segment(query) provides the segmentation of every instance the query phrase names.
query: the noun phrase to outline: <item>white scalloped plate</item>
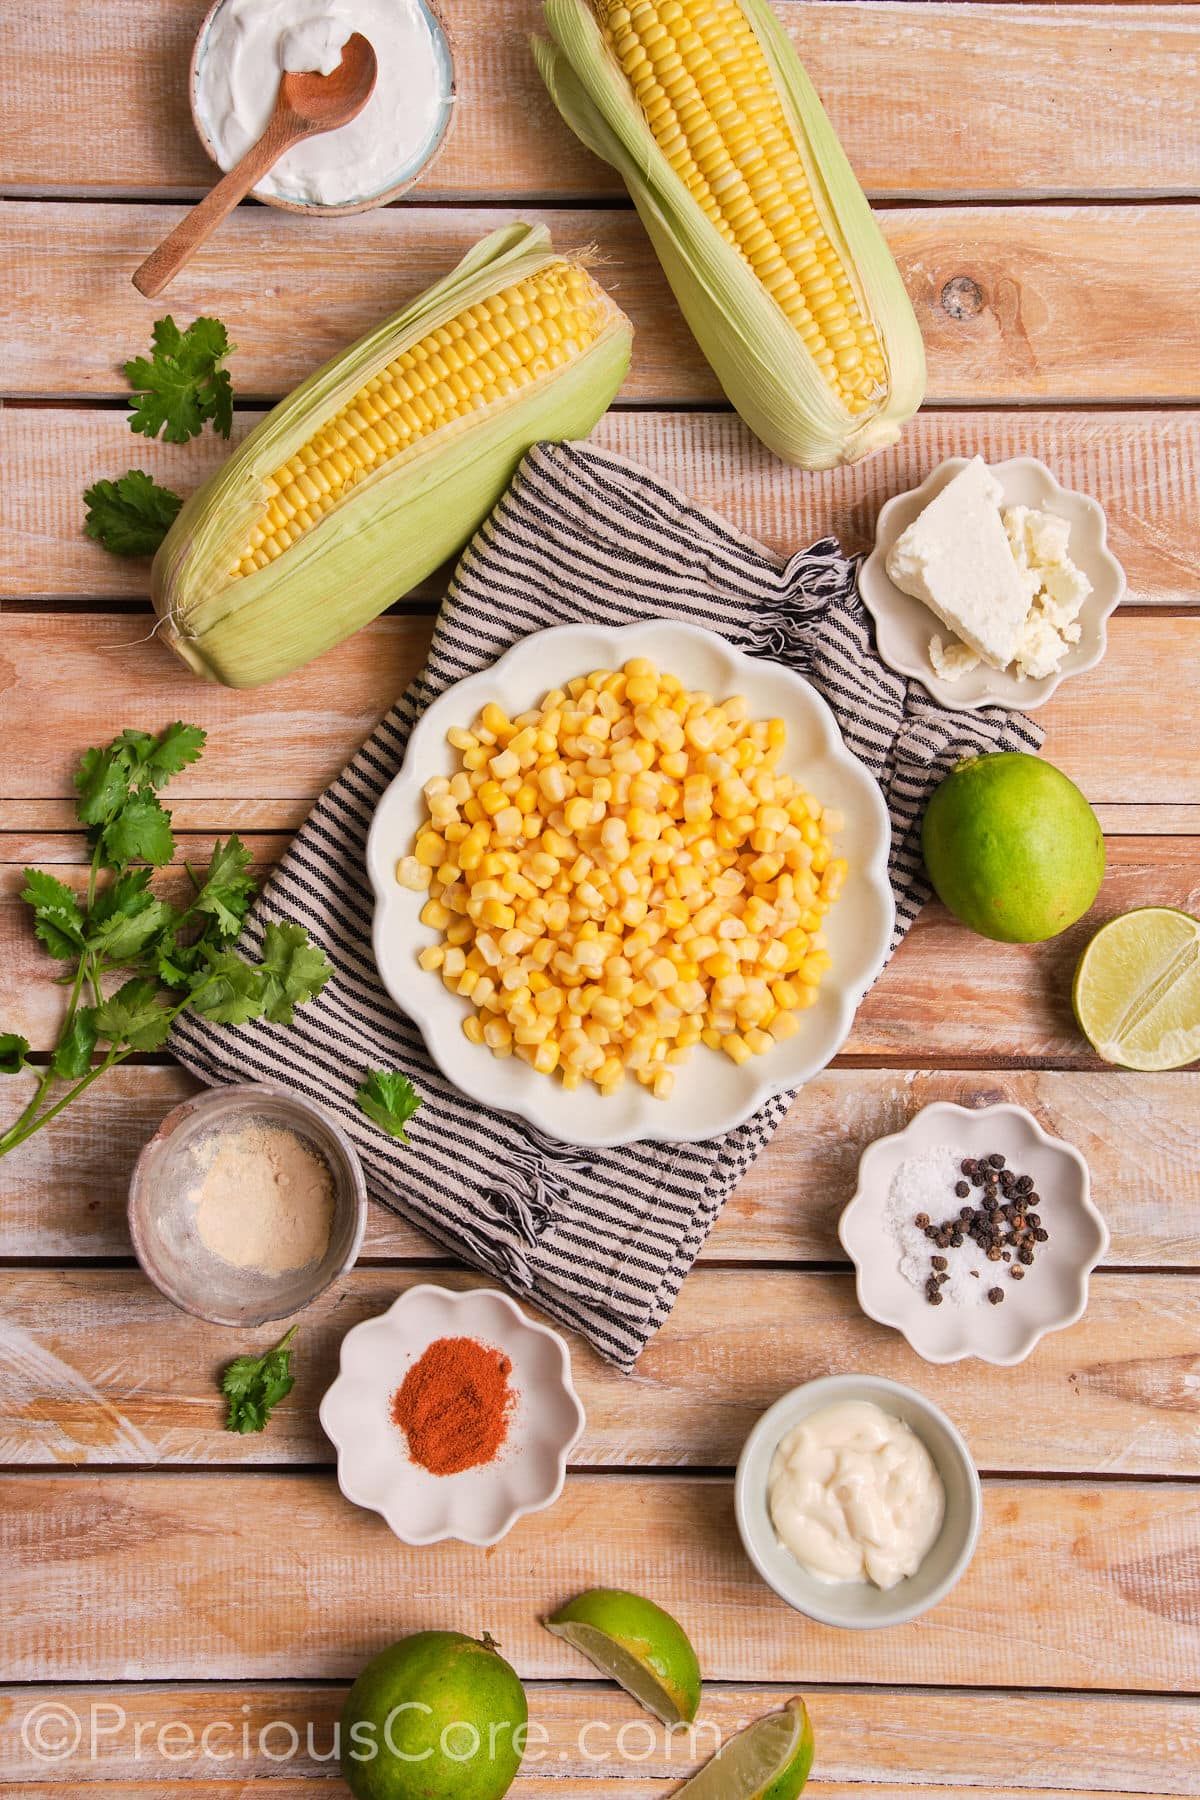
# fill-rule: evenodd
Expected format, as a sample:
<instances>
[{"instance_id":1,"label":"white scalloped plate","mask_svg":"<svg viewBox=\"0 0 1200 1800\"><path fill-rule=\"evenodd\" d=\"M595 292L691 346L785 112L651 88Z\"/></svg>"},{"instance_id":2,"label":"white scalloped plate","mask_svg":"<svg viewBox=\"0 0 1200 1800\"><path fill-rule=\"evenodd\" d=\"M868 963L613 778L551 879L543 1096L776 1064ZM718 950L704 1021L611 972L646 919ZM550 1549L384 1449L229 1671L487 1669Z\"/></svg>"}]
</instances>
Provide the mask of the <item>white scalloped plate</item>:
<instances>
[{"instance_id":1,"label":"white scalloped plate","mask_svg":"<svg viewBox=\"0 0 1200 1800\"><path fill-rule=\"evenodd\" d=\"M939 1101L920 1110L902 1132L875 1140L861 1155L857 1191L840 1216L838 1236L856 1268L857 1299L866 1316L900 1331L918 1354L931 1363L949 1363L971 1356L998 1366L1024 1361L1044 1334L1075 1324L1086 1309L1090 1274L1109 1249L1109 1231L1090 1197L1090 1176L1083 1156L1070 1144L1047 1134L1029 1112L1011 1102L975 1109ZM1019 1174L1031 1174L1041 1201L1039 1213L1050 1235L1021 1283L1013 1283L1000 1263L1003 1305L931 1305L899 1269L899 1251L884 1221L890 1186L896 1170L906 1158L947 1143L974 1157L1000 1151ZM959 1203L948 1195L946 1217Z\"/></svg>"},{"instance_id":2,"label":"white scalloped plate","mask_svg":"<svg viewBox=\"0 0 1200 1800\"><path fill-rule=\"evenodd\" d=\"M409 1545L431 1544L451 1538L482 1547L497 1543L520 1517L552 1505L564 1486L568 1454L584 1429L584 1412L573 1385L568 1347L558 1333L528 1318L506 1294L490 1289L451 1290L421 1283L402 1294L387 1311L352 1328L342 1340L339 1375L323 1397L319 1415L323 1429L338 1450L338 1487L351 1502L380 1513L396 1536ZM503 1351L513 1363L512 1385L517 1393L506 1443L495 1463L446 1476L434 1475L410 1459L403 1431L390 1418L391 1399L409 1369L434 1340L446 1336L470 1336Z\"/></svg>"},{"instance_id":3,"label":"white scalloped plate","mask_svg":"<svg viewBox=\"0 0 1200 1800\"><path fill-rule=\"evenodd\" d=\"M367 867L376 900L372 942L381 980L398 1006L418 1025L434 1062L461 1091L483 1105L514 1114L559 1140L596 1148L635 1141L696 1142L724 1133L743 1122L771 1096L802 1086L828 1063L848 1035L858 1005L884 964L893 928L894 904L887 868L891 828L880 788L865 766L846 748L829 706L807 681L777 663L745 655L714 634L685 624L656 621L615 630L581 625L550 628L520 641L491 667L455 685L432 704L414 729L402 769L380 800L368 839ZM722 1054L698 1045L690 1060L677 1068L675 1092L662 1102L633 1079L605 1098L589 1083L572 1093L516 1058L498 1059L462 1034L468 1004L417 964L418 954L439 935L419 921L426 896L400 887L393 873L425 814L422 785L434 775L452 773L458 759L444 741L447 728L469 725L484 703L495 700L512 715L531 707L552 687L598 668L617 668L632 657L647 657L697 690L723 697L744 693L754 717L782 717L789 733L783 766L846 821L836 847L849 860L850 875L825 924L833 964L796 1036L739 1067Z\"/></svg>"},{"instance_id":4,"label":"white scalloped plate","mask_svg":"<svg viewBox=\"0 0 1200 1800\"><path fill-rule=\"evenodd\" d=\"M994 705L1029 711L1046 703L1062 681L1095 667L1106 653L1106 621L1123 599L1126 586L1124 571L1106 546L1106 519L1100 504L1085 494L1063 488L1043 463L1023 456L987 466L1003 490L1004 506L1025 505L1070 521L1069 555L1093 585L1080 613L1081 637L1070 649L1059 672L1036 680L982 665L952 683L936 675L929 660L928 644L935 633L945 642L950 634L944 624L919 600L896 587L886 573L886 558L897 539L956 474L967 465L968 458L948 459L932 471L918 488L888 501L878 515L874 549L859 571L859 588L864 604L873 616L878 654L895 671L920 682L934 698L949 709L971 711Z\"/></svg>"}]
</instances>

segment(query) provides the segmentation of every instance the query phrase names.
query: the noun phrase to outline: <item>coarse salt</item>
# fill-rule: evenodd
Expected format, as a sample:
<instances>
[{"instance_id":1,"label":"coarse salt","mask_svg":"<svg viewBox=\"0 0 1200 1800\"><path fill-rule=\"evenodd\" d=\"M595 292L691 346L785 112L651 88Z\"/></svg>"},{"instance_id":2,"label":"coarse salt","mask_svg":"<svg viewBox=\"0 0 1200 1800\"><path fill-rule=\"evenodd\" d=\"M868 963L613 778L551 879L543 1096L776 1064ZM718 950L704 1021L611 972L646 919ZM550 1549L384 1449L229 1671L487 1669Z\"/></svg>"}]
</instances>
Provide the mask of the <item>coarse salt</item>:
<instances>
[{"instance_id":1,"label":"coarse salt","mask_svg":"<svg viewBox=\"0 0 1200 1800\"><path fill-rule=\"evenodd\" d=\"M981 1304L994 1283L996 1270L974 1239L964 1234L963 1244L941 1252L915 1221L916 1214L925 1213L934 1226L957 1216L963 1203L955 1194L955 1185L962 1179L961 1162L971 1154L960 1147L939 1145L905 1159L894 1172L883 1219L897 1249L901 1274L922 1293L932 1272L931 1256L945 1254L949 1279L940 1285L943 1299L959 1305Z\"/></svg>"}]
</instances>

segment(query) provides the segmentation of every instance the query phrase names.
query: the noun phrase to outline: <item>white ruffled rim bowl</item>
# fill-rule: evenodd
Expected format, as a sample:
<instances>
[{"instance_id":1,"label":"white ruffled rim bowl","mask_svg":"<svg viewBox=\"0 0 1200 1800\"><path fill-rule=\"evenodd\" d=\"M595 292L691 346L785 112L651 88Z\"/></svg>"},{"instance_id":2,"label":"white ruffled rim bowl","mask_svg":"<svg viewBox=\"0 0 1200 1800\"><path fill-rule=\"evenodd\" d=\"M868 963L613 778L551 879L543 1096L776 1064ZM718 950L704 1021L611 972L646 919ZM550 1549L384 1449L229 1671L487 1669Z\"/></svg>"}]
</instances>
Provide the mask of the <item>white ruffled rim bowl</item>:
<instances>
[{"instance_id":1,"label":"white ruffled rim bowl","mask_svg":"<svg viewBox=\"0 0 1200 1800\"><path fill-rule=\"evenodd\" d=\"M412 733L402 768L378 803L365 856L376 902L372 942L381 980L398 1007L419 1026L433 1061L459 1090L482 1105L511 1113L558 1140L590 1147L613 1146L635 1141L696 1142L720 1135L742 1123L770 1098L801 1086L826 1066L848 1036L859 1003L886 961L895 917L888 867L890 823L880 787L865 766L846 747L829 706L805 679L777 663L741 653L715 633L675 622L655 621L618 629L573 625L549 628L521 640L489 668L456 684L431 704ZM427 896L401 887L394 873L425 815L423 783L458 767L444 734L453 725L467 727L487 701L497 701L511 716L533 706L550 688L598 668L614 668L644 656L697 690L721 696L744 693L754 717L783 717L788 730L784 767L846 821L835 846L849 860L849 877L824 923L833 964L795 1036L741 1065L699 1044L688 1062L677 1067L674 1094L662 1102L632 1078L606 1098L589 1083L572 1093L515 1057L499 1059L466 1038L461 1027L470 1007L416 960L439 935L419 921Z\"/></svg>"},{"instance_id":2,"label":"white ruffled rim bowl","mask_svg":"<svg viewBox=\"0 0 1200 1800\"><path fill-rule=\"evenodd\" d=\"M972 711L992 706L1031 711L1045 704L1064 680L1096 667L1107 648L1106 622L1125 596L1126 574L1107 547L1105 514L1097 501L1082 493L1062 487L1048 468L1035 458L1021 457L987 465L1003 491L1004 506L1024 505L1070 521L1069 555L1093 585L1079 615L1081 634L1055 675L1027 679L982 664L953 682L936 675L929 658L929 641L936 634L944 641L953 634L921 601L896 587L886 572L886 559L898 538L970 459L959 457L943 462L915 489L887 501L877 519L874 549L859 571L859 592L873 619L878 654L890 668L921 683L934 698L951 710Z\"/></svg>"},{"instance_id":3,"label":"white ruffled rim bowl","mask_svg":"<svg viewBox=\"0 0 1200 1800\"><path fill-rule=\"evenodd\" d=\"M584 1411L572 1381L569 1348L555 1331L530 1319L505 1293L488 1289L452 1290L421 1283L404 1292L385 1313L350 1328L342 1342L339 1374L320 1402L319 1421L338 1452L337 1475L340 1490L352 1503L380 1513L396 1537L419 1547L452 1538L478 1547L496 1544L522 1516L550 1507L563 1490L569 1453L585 1427ZM495 1462L450 1475L434 1475L411 1459L403 1432L391 1418L391 1401L407 1372L434 1340L450 1336L474 1338L504 1352L512 1361L511 1385L517 1393L505 1444Z\"/></svg>"},{"instance_id":4,"label":"white ruffled rim bowl","mask_svg":"<svg viewBox=\"0 0 1200 1800\"><path fill-rule=\"evenodd\" d=\"M971 1357L1002 1367L1025 1360L1045 1334L1074 1325L1087 1308L1090 1274L1109 1249L1109 1229L1090 1198L1090 1177L1085 1159L1072 1145L1045 1132L1030 1112L1010 1102L974 1109L939 1101L920 1110L903 1131L874 1141L861 1155L856 1192L841 1214L838 1235L856 1270L856 1293L861 1310L871 1319L901 1332L915 1352L930 1363L945 1364ZM1032 1176L1041 1203L1037 1209L1049 1234L1021 1283L1012 1282L1006 1263L996 1264L1004 1301L1002 1305L945 1303L934 1307L900 1270L900 1251L885 1221L891 1182L904 1160L947 1144L974 1158L1002 1152L1015 1172ZM950 1192L943 1217L953 1216L961 1202Z\"/></svg>"}]
</instances>

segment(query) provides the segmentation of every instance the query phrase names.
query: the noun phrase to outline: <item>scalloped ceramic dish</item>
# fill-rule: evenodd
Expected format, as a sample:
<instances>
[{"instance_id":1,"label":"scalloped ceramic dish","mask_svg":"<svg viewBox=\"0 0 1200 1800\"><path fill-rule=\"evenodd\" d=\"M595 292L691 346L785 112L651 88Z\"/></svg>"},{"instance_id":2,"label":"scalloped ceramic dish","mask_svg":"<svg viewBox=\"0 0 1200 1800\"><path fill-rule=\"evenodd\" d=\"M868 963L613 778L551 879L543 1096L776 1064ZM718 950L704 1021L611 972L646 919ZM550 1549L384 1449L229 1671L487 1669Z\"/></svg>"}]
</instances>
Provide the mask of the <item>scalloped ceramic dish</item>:
<instances>
[{"instance_id":1,"label":"scalloped ceramic dish","mask_svg":"<svg viewBox=\"0 0 1200 1800\"><path fill-rule=\"evenodd\" d=\"M430 706L413 732L402 769L379 802L368 840L367 865L376 900L372 943L381 979L398 1006L419 1026L434 1062L461 1091L483 1105L515 1114L557 1139L595 1148L640 1140L688 1142L711 1138L740 1124L771 1096L799 1087L827 1065L847 1036L858 1004L884 964L893 928L894 904L887 868L891 829L880 789L868 770L845 748L831 710L807 681L776 663L746 656L707 630L668 622L652 622L616 630L587 626L555 627L523 639L491 667L449 689ZM833 964L796 1036L741 1066L701 1045L677 1071L674 1095L662 1102L632 1079L606 1098L588 1084L573 1093L516 1058L498 1059L462 1034L469 1005L416 963L418 956L439 935L419 920L427 896L400 887L393 873L398 859L409 851L424 811L423 784L435 775L452 773L458 759L444 739L451 725L467 726L486 702L496 700L512 715L528 708L555 685L598 668L616 668L632 657L648 657L695 689L722 695L745 693L754 717L781 716L789 730L784 766L846 820L836 842L851 871L825 923Z\"/></svg>"},{"instance_id":2,"label":"scalloped ceramic dish","mask_svg":"<svg viewBox=\"0 0 1200 1800\"><path fill-rule=\"evenodd\" d=\"M342 1340L339 1375L321 1401L319 1421L338 1452L337 1472L340 1491L355 1504L380 1513L396 1536L409 1545L428 1545L451 1538L482 1547L499 1542L519 1518L552 1505L563 1488L568 1454L584 1428L584 1412L572 1382L568 1346L556 1332L529 1319L505 1293L483 1289L454 1291L422 1283L404 1292L385 1313L354 1326ZM403 1431L390 1418L391 1399L407 1371L436 1339L447 1336L469 1336L504 1351L514 1365L511 1380L517 1394L505 1445L494 1463L446 1476L433 1475L411 1459Z\"/></svg>"},{"instance_id":3,"label":"scalloped ceramic dish","mask_svg":"<svg viewBox=\"0 0 1200 1800\"><path fill-rule=\"evenodd\" d=\"M930 663L927 644L935 633L946 640L948 629L921 601L897 588L886 573L886 558L897 539L969 460L959 457L943 462L914 490L886 502L877 519L875 547L858 574L861 596L875 623L876 644L881 658L895 671L919 681L934 698L950 709L970 711L993 705L1030 711L1046 703L1062 681L1097 666L1107 647L1106 621L1125 596L1125 574L1106 546L1106 519L1100 504L1084 494L1063 488L1043 463L1025 456L987 465L1002 487L1006 506L1023 505L1067 519L1071 525L1069 554L1093 585L1080 613L1081 638L1069 651L1059 672L1036 680L982 665L952 683L936 675Z\"/></svg>"},{"instance_id":4,"label":"scalloped ceramic dish","mask_svg":"<svg viewBox=\"0 0 1200 1800\"><path fill-rule=\"evenodd\" d=\"M922 1109L900 1133L878 1139L867 1147L860 1160L857 1191L840 1216L838 1236L856 1268L857 1299L866 1316L901 1332L914 1350L928 1362L949 1363L971 1356L999 1366L1024 1361L1044 1334L1070 1326L1081 1317L1087 1305L1089 1276L1108 1250L1109 1231L1091 1200L1087 1163L1071 1145L1046 1133L1028 1111L1009 1102L974 1110L939 1101ZM890 1186L896 1170L906 1158L947 1143L976 1158L999 1150L1018 1173L1032 1176L1041 1199L1039 1213L1050 1235L1020 1284L1003 1280L1003 1305L930 1304L900 1270L899 1252L884 1220ZM959 1203L948 1195L946 1217Z\"/></svg>"}]
</instances>

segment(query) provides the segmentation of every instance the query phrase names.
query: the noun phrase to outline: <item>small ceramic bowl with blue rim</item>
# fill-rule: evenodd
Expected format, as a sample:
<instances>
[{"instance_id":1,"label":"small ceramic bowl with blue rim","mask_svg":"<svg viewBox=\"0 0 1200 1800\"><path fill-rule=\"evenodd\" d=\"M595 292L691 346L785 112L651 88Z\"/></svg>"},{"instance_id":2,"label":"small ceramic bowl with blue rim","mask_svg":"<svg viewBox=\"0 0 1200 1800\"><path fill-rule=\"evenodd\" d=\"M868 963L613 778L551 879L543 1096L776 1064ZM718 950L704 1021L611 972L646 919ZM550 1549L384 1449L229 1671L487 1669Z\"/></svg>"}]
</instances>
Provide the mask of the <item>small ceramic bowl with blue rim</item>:
<instances>
[{"instance_id":1,"label":"small ceramic bowl with blue rim","mask_svg":"<svg viewBox=\"0 0 1200 1800\"><path fill-rule=\"evenodd\" d=\"M427 30L434 83L433 102L425 128L398 165L363 191L336 202L318 201L287 185L288 157L300 154L310 160L327 140L324 134L288 153L251 193L253 198L273 207L298 214L322 217L360 213L390 204L428 175L444 147L455 111L456 81L452 42L435 0L416 0L417 11ZM219 155L211 124L221 74L213 58L213 28L225 8L245 4L245 0L213 0L195 39L189 68L188 93L194 127L207 156L224 171L232 167L239 157ZM362 116L370 130L374 108L389 104L388 68L382 56L376 90ZM367 20L358 28L370 39ZM342 130L354 130L360 121L354 121ZM332 132L327 139L335 139L341 134Z\"/></svg>"}]
</instances>

